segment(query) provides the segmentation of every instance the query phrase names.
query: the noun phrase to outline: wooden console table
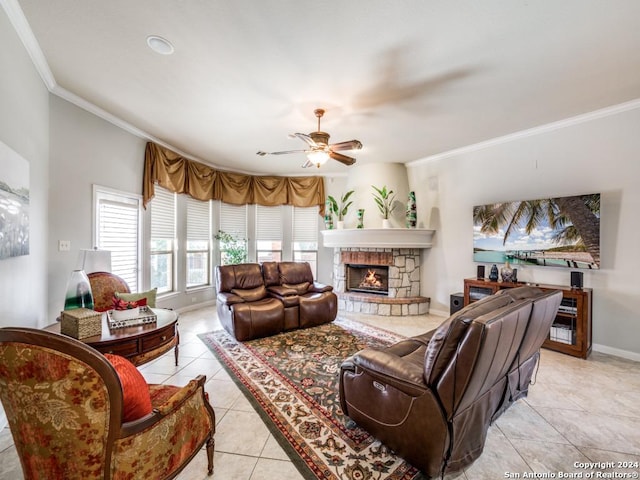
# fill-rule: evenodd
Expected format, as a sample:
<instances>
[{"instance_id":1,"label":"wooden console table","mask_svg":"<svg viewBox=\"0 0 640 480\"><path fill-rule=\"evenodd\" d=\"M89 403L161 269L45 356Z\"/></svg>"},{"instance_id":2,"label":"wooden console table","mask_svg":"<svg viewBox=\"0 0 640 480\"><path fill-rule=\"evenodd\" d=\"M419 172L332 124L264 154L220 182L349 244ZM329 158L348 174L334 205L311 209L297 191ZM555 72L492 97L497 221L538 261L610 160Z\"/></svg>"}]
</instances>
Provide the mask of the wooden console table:
<instances>
[{"instance_id":1,"label":"wooden console table","mask_svg":"<svg viewBox=\"0 0 640 480\"><path fill-rule=\"evenodd\" d=\"M177 326L178 318L177 311L156 308L152 311L158 316L155 323L110 330L106 312L102 316L102 334L81 339L79 340L102 353L109 353L119 355L128 359L137 366L153 360L173 348L175 353L175 365L178 366L179 340L179 334ZM45 328L45 330L56 333L60 333L60 321Z\"/></svg>"},{"instance_id":2,"label":"wooden console table","mask_svg":"<svg viewBox=\"0 0 640 480\"><path fill-rule=\"evenodd\" d=\"M543 347L578 357L587 358L592 348L592 289L588 288L577 289L564 286L544 284L529 284L544 290L560 290L564 295L558 312L554 321L548 338L543 342ZM525 283L493 282L486 279L469 278L464 280L464 306L487 296L494 294L499 290L518 287L526 285Z\"/></svg>"}]
</instances>

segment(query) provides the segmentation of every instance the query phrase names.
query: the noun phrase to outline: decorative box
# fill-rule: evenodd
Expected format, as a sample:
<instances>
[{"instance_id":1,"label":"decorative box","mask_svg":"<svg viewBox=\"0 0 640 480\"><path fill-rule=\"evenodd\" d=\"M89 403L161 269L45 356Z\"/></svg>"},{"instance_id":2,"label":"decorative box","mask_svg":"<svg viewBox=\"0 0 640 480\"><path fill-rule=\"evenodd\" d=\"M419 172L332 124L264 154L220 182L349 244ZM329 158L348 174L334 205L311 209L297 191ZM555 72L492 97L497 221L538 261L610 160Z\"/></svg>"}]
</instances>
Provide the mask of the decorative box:
<instances>
[{"instance_id":1,"label":"decorative box","mask_svg":"<svg viewBox=\"0 0 640 480\"><path fill-rule=\"evenodd\" d=\"M85 308L78 308L76 309L65 310L61 312L61 333L77 339L81 339L102 334L102 313Z\"/></svg>"},{"instance_id":2,"label":"decorative box","mask_svg":"<svg viewBox=\"0 0 640 480\"><path fill-rule=\"evenodd\" d=\"M147 306L141 306L136 309L118 310L109 310L107 313L108 323L110 329L115 329L141 325L151 323L155 323L157 320L157 315ZM134 316L127 315L123 316L118 316L118 312L129 312L133 310L138 310L138 314Z\"/></svg>"}]
</instances>

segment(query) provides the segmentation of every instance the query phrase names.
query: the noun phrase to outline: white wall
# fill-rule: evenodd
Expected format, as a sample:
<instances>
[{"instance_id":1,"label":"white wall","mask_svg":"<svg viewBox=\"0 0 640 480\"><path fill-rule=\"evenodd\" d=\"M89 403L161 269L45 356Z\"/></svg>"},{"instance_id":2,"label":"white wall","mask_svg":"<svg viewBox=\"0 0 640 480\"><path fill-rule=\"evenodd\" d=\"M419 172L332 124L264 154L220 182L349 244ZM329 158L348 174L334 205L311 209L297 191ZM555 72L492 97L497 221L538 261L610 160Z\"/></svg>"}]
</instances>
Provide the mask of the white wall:
<instances>
[{"instance_id":1,"label":"white wall","mask_svg":"<svg viewBox=\"0 0 640 480\"><path fill-rule=\"evenodd\" d=\"M320 232L319 236L318 259L318 271L317 276L320 283L332 284L333 268L333 248L327 248L323 246L322 234ZM347 176L332 176L330 177L325 177L325 196L330 195L338 199L348 191L347 184ZM334 223L338 220L334 218Z\"/></svg>"},{"instance_id":2,"label":"white wall","mask_svg":"<svg viewBox=\"0 0 640 480\"><path fill-rule=\"evenodd\" d=\"M50 213L49 218L49 276L48 309L50 318L55 319L63 307L66 286L70 273L76 266L79 250L93 247L92 231L93 219L93 183L129 193L141 194L145 141L52 94L50 100L51 124L49 194ZM58 240L71 240L71 251L58 252Z\"/></svg>"},{"instance_id":3,"label":"white wall","mask_svg":"<svg viewBox=\"0 0 640 480\"><path fill-rule=\"evenodd\" d=\"M65 288L70 273L75 267L80 249L93 247L93 214L92 193L94 184L129 193L141 195L146 140L130 133L56 96L51 95L51 162L49 202L50 206L49 233L49 310L51 319L56 317L63 305ZM178 281L177 292L158 301L158 306L178 309L213 300L215 296L212 287L185 292L184 265L179 262L177 270ZM142 291L148 289L148 246L144 244L142 260L143 283L138 290ZM58 252L58 240L71 240L70 252ZM186 207L185 196L180 196L178 203L179 218L186 218L184 214ZM150 216L147 209L143 214L143 230L148 232ZM183 238L182 231L187 227L184 223L177 226L179 238Z\"/></svg>"},{"instance_id":4,"label":"white wall","mask_svg":"<svg viewBox=\"0 0 640 480\"><path fill-rule=\"evenodd\" d=\"M640 242L640 224L638 217L640 210L640 160L640 107L633 109L521 138L470 152L413 162L408 167L410 187L416 191L419 222L425 222L425 227L435 229L434 245L423 257L422 281L423 295L431 297L431 310L448 311L449 294L463 290L463 279L476 276L476 265L472 259L472 206L499 201L523 200L588 193L601 192L601 269L597 271L584 270L585 287L593 287L593 342L596 349L640 359L640 317L637 309L640 299L640 290L637 285L640 268L638 249ZM569 285L571 270L562 268L518 266L518 278L523 281Z\"/></svg>"},{"instance_id":5,"label":"white wall","mask_svg":"<svg viewBox=\"0 0 640 480\"><path fill-rule=\"evenodd\" d=\"M29 213L30 231L30 255L0 260L0 326L14 326L37 327L49 323L46 311L46 261L48 237L47 232L47 198L48 180L49 119L48 92L16 34L3 9L0 9L0 121L0 140L30 163L30 209ZM6 425L6 418L0 406L0 429Z\"/></svg>"}]
</instances>

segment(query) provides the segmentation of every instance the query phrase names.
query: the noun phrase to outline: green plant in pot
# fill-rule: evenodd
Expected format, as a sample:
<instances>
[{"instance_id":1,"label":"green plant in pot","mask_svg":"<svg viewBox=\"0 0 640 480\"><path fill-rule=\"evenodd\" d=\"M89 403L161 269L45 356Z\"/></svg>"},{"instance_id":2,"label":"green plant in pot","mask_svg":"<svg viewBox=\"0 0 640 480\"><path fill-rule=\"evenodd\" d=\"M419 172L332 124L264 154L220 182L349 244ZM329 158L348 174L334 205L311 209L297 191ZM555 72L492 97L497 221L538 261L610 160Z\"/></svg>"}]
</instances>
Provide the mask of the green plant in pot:
<instances>
[{"instance_id":1,"label":"green plant in pot","mask_svg":"<svg viewBox=\"0 0 640 480\"><path fill-rule=\"evenodd\" d=\"M351 190L342 195L339 203L333 196L329 195L328 198L330 205L330 209L332 214L336 215L338 223L338 229L343 228L344 222L344 218L353 202L348 200L353 194L355 190Z\"/></svg>"},{"instance_id":2,"label":"green plant in pot","mask_svg":"<svg viewBox=\"0 0 640 480\"><path fill-rule=\"evenodd\" d=\"M380 212L383 219L383 228L390 228L389 217L395 207L394 202L396 195L391 189L387 190L386 185L381 188L371 185L375 192L373 195L376 204Z\"/></svg>"}]
</instances>

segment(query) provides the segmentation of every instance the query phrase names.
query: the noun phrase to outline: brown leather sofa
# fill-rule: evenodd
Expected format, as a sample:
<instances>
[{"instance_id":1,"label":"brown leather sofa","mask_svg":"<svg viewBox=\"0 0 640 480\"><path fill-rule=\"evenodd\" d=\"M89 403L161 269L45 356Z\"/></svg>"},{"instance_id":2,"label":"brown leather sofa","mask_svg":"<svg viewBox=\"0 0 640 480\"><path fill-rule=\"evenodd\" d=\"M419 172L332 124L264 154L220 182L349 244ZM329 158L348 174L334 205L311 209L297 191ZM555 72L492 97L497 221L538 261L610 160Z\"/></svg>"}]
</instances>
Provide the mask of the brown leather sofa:
<instances>
[{"instance_id":1,"label":"brown leather sofa","mask_svg":"<svg viewBox=\"0 0 640 480\"><path fill-rule=\"evenodd\" d=\"M263 262L262 267L264 281L270 295L282 302L285 307L285 329L304 328L331 322L337 317L337 297L332 291L334 287L323 284L314 281L310 265L306 262Z\"/></svg>"},{"instance_id":2,"label":"brown leather sofa","mask_svg":"<svg viewBox=\"0 0 640 480\"><path fill-rule=\"evenodd\" d=\"M273 335L284 331L318 325L333 321L337 314L337 297L332 291L333 287L315 282L309 264L305 262L266 262L261 266L257 264L241 264L216 267L217 305L218 316L223 327L238 340L243 341Z\"/></svg>"},{"instance_id":3,"label":"brown leather sofa","mask_svg":"<svg viewBox=\"0 0 640 480\"><path fill-rule=\"evenodd\" d=\"M548 333L562 297L559 291L544 291L530 287L519 287L503 294L491 296L470 305L453 315L435 330L400 342L380 351L369 349L362 350L342 364L340 375L340 399L343 412L353 420L431 478L460 470L473 462L482 453L489 425L516 399L526 394L540 346Z\"/></svg>"}]
</instances>

